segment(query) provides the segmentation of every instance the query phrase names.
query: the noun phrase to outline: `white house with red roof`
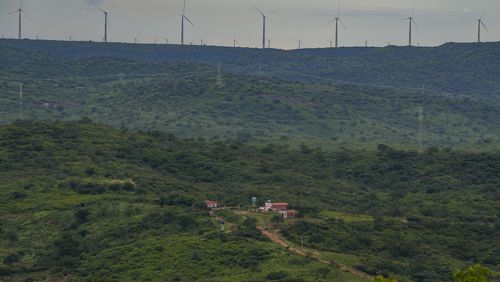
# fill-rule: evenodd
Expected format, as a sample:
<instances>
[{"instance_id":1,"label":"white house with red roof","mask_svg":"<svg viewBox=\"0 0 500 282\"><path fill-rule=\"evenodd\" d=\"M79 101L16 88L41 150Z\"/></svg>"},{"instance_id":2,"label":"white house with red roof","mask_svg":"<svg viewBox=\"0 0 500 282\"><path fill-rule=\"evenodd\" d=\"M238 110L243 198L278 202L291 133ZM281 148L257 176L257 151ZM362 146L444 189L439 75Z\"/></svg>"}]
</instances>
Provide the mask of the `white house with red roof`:
<instances>
[{"instance_id":1,"label":"white house with red roof","mask_svg":"<svg viewBox=\"0 0 500 282\"><path fill-rule=\"evenodd\" d=\"M205 203L207 207L207 208L211 209L220 207L219 206L219 203L216 201L210 200L206 200Z\"/></svg>"},{"instance_id":2,"label":"white house with red roof","mask_svg":"<svg viewBox=\"0 0 500 282\"><path fill-rule=\"evenodd\" d=\"M270 201L269 201L267 202L266 202L264 207L260 207L260 210L263 211L283 211L288 209L288 203L284 202L278 202L274 203Z\"/></svg>"},{"instance_id":3,"label":"white house with red roof","mask_svg":"<svg viewBox=\"0 0 500 282\"><path fill-rule=\"evenodd\" d=\"M260 211L267 212L278 212L282 217L286 219L289 218L293 218L297 217L298 213L298 211L290 209L288 209L289 204L286 202L276 202L274 203L270 201L267 201L264 206L259 208Z\"/></svg>"}]
</instances>

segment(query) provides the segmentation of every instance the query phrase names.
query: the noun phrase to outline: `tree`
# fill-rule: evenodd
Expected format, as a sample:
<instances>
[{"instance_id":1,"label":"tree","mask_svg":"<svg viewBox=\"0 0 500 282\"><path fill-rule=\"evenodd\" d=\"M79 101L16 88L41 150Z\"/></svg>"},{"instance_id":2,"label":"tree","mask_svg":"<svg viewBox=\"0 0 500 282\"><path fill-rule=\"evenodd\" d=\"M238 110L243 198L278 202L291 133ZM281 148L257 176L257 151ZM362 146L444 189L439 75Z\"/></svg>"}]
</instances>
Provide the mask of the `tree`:
<instances>
[{"instance_id":1,"label":"tree","mask_svg":"<svg viewBox=\"0 0 500 282\"><path fill-rule=\"evenodd\" d=\"M266 277L266 279L271 280L281 280L288 277L290 275L285 271L277 271L269 273Z\"/></svg>"},{"instance_id":2,"label":"tree","mask_svg":"<svg viewBox=\"0 0 500 282\"><path fill-rule=\"evenodd\" d=\"M280 215L276 215L271 218L271 222L277 224L284 222L284 220L283 216Z\"/></svg>"},{"instance_id":3,"label":"tree","mask_svg":"<svg viewBox=\"0 0 500 282\"><path fill-rule=\"evenodd\" d=\"M9 254L8 256L4 258L3 263L10 266L17 262L19 262L21 258L18 254Z\"/></svg>"},{"instance_id":4,"label":"tree","mask_svg":"<svg viewBox=\"0 0 500 282\"><path fill-rule=\"evenodd\" d=\"M330 269L325 267L321 267L316 270L315 271L317 277L325 279L331 274L331 270Z\"/></svg>"},{"instance_id":5,"label":"tree","mask_svg":"<svg viewBox=\"0 0 500 282\"><path fill-rule=\"evenodd\" d=\"M464 270L462 270L455 272L454 276L457 282L486 282L493 281L487 277L491 274L491 270L478 264L476 264Z\"/></svg>"},{"instance_id":6,"label":"tree","mask_svg":"<svg viewBox=\"0 0 500 282\"><path fill-rule=\"evenodd\" d=\"M82 223L86 222L90 213L89 211L84 209L79 209L81 210L76 211L74 215L78 223Z\"/></svg>"},{"instance_id":7,"label":"tree","mask_svg":"<svg viewBox=\"0 0 500 282\"><path fill-rule=\"evenodd\" d=\"M394 278L386 278L380 275L379 275L374 278L373 282L396 282L398 281Z\"/></svg>"}]
</instances>

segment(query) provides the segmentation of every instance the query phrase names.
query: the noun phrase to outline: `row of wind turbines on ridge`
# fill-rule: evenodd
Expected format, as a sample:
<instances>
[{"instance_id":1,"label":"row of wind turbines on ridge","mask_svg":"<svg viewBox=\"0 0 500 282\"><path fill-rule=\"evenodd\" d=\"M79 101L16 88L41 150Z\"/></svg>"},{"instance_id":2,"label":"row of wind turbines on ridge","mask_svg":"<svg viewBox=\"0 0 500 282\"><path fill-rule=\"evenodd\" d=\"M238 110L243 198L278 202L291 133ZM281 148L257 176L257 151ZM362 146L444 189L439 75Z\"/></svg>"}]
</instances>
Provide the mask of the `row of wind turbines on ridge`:
<instances>
[{"instance_id":1,"label":"row of wind turbines on ridge","mask_svg":"<svg viewBox=\"0 0 500 282\"><path fill-rule=\"evenodd\" d=\"M276 12L274 11L269 14L264 13L260 8L256 7L254 8L262 15L262 48L265 49L267 41L267 47L270 48L270 41L266 39L266 26L267 18ZM345 29L346 27L340 16L340 4L339 2L337 16L328 23L334 23L335 27L334 40L334 46L335 48L339 47L339 22ZM18 39L22 39L22 18L23 14L30 22L31 19L23 8L23 4L21 0L19 8L11 12L10 14L18 13ZM184 0L183 10L181 16L181 45L185 45L185 21L194 26L190 19L186 15L186 0ZM415 11L415 1L413 7L413 8L409 17L401 19L405 21L407 20L409 25L409 38L408 45L412 47L412 38L413 26L419 29L414 17ZM103 40L106 44L108 41L108 28L110 28L108 16L109 16L109 10L105 10L99 7L93 7L97 10L101 11L104 16L104 35ZM483 19L485 10L485 7L477 21L478 25L477 30L477 42L481 43L481 33L483 28L488 31L487 27ZM303 42L299 39L299 48L300 50ZM233 42L233 46L236 47L237 42L236 38ZM333 47L331 43L329 47ZM203 46L203 39L202 44Z\"/></svg>"}]
</instances>

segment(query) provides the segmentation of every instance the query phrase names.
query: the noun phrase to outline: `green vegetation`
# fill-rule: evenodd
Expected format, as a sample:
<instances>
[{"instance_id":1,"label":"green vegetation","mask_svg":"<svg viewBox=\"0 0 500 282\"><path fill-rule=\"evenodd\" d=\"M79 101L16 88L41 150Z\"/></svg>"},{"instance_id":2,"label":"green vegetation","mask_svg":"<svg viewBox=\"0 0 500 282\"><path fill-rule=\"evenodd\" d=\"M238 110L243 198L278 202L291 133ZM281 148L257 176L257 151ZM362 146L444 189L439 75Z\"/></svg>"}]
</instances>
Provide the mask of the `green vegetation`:
<instances>
[{"instance_id":1,"label":"green vegetation","mask_svg":"<svg viewBox=\"0 0 500 282\"><path fill-rule=\"evenodd\" d=\"M129 281L330 281L362 282L368 273L377 281L440 281L479 282L500 280L500 91L499 44L448 44L434 48L348 48L290 51L188 46L111 44L18 40L0 40L0 255L0 280ZM252 196L259 200L288 201L301 217L287 220L274 214L250 212ZM418 110L424 107L423 152L417 152ZM219 201L223 206L240 208L208 212L203 201L209 199ZM223 219L227 223L223 232L218 222ZM222 73L213 65L222 63ZM260 232L261 227L276 233Z\"/></svg>"},{"instance_id":2,"label":"green vegetation","mask_svg":"<svg viewBox=\"0 0 500 282\"><path fill-rule=\"evenodd\" d=\"M457 282L486 282L490 281L489 276L491 275L491 271L487 268L480 265L474 265L465 270L459 271L457 271L454 275Z\"/></svg>"},{"instance_id":3,"label":"green vegetation","mask_svg":"<svg viewBox=\"0 0 500 282\"><path fill-rule=\"evenodd\" d=\"M450 95L439 91L430 91L425 94L419 89L393 88L343 84L335 85L277 79L224 71L219 77L216 67L192 62L158 62L118 59L110 57L83 57L76 59L51 55L49 50L26 51L22 45L51 44L36 42L15 43L0 40L0 76L0 110L3 125L19 119L44 121L77 120L88 117L96 122L119 128L125 127L133 130L170 132L181 137L205 137L217 140L236 139L258 143L272 141L279 144L288 143L298 146L302 143L330 146L360 147L379 143L398 144L416 149L419 107L424 107L424 147L437 146L447 147L464 146L485 150L498 148L500 129L497 125L500 118L500 103L471 96ZM19 98L19 83L23 83L23 98ZM93 50L90 43L78 47ZM65 43L52 43L63 48Z\"/></svg>"},{"instance_id":4,"label":"green vegetation","mask_svg":"<svg viewBox=\"0 0 500 282\"><path fill-rule=\"evenodd\" d=\"M205 63L215 65L221 63L224 68L232 72L264 76L270 76L286 80L321 83L348 83L352 84L422 88L425 83L429 91L454 95L458 94L498 101L500 91L499 66L500 43L450 43L437 47L427 48L390 46L383 48L348 48L306 49L291 51L268 49L264 50L245 48L238 48L140 44L106 44L87 42L63 42L36 40L0 40L0 47L13 52L20 50L23 54L49 54L71 60L95 57L107 57L144 62L182 62ZM30 63L20 66L25 70L29 69ZM2 60L21 60L13 56Z\"/></svg>"},{"instance_id":5,"label":"green vegetation","mask_svg":"<svg viewBox=\"0 0 500 282\"><path fill-rule=\"evenodd\" d=\"M0 128L0 241L1 274L15 279L30 277L38 279L68 276L73 279L147 280L158 276L182 281L209 277L215 281L271 280L275 279L313 281L322 280L361 281L333 267L292 254L266 240L256 229L256 219L234 220L236 226L221 235L216 219L209 216L203 205L204 199L215 199L228 206L251 205L251 196L257 196L260 201L270 199L290 202L305 217L294 221L276 222L284 227L283 234L293 242L300 243L303 236L304 246L328 252L349 255L354 266L370 273L396 277L399 281L452 280L454 270L466 267L473 260L497 271L500 264L499 242L500 234L499 177L500 155L433 149L421 154L396 150L387 146L379 146L379 151L324 151L312 148L293 151L285 146L258 147L242 142L211 142L200 139L177 139L173 135L156 132L142 134L100 126L83 121L75 123L39 123L19 122ZM227 211L220 216L232 217Z\"/></svg>"}]
</instances>

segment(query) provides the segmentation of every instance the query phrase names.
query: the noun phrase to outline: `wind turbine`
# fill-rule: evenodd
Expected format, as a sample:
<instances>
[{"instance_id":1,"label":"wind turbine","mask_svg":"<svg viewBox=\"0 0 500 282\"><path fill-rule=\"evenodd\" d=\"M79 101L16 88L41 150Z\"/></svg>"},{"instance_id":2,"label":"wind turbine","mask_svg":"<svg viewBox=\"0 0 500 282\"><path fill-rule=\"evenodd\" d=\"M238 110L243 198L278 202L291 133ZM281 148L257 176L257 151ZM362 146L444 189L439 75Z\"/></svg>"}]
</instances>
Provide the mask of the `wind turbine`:
<instances>
[{"instance_id":1,"label":"wind turbine","mask_svg":"<svg viewBox=\"0 0 500 282\"><path fill-rule=\"evenodd\" d=\"M183 12L181 16L181 45L184 45L184 20L186 20L193 26L194 24L185 16L186 8L186 0L184 0Z\"/></svg>"},{"instance_id":2,"label":"wind turbine","mask_svg":"<svg viewBox=\"0 0 500 282\"><path fill-rule=\"evenodd\" d=\"M484 27L484 28L488 33L488 30L483 20L483 18L485 10L486 7L484 7L480 17L478 20L478 43L481 43L481 28Z\"/></svg>"},{"instance_id":3,"label":"wind turbine","mask_svg":"<svg viewBox=\"0 0 500 282\"><path fill-rule=\"evenodd\" d=\"M11 12L10 14L18 13L18 39L22 39L22 14L27 17L30 22L31 20L31 19L26 13L23 8L23 1L21 0L20 3L20 7L16 10Z\"/></svg>"},{"instance_id":4,"label":"wind turbine","mask_svg":"<svg viewBox=\"0 0 500 282\"><path fill-rule=\"evenodd\" d=\"M338 28L338 24L339 22L343 25L344 29L346 28L344 23L343 22L340 17L340 1L338 4L338 12L337 17L335 17L332 21L328 22L331 23L335 22L335 48L338 48L338 33L339 35Z\"/></svg>"},{"instance_id":5,"label":"wind turbine","mask_svg":"<svg viewBox=\"0 0 500 282\"><path fill-rule=\"evenodd\" d=\"M413 23L418 30L418 26L415 20L414 19L415 7L416 3L414 0L413 10L412 8L411 16L407 18L403 18L402 20L408 20L409 22L409 46L412 46L412 24L413 26Z\"/></svg>"},{"instance_id":6,"label":"wind turbine","mask_svg":"<svg viewBox=\"0 0 500 282\"><path fill-rule=\"evenodd\" d=\"M275 11L268 15L265 14L257 7L254 8L262 15L263 19L263 32L262 45L262 49L265 49L266 47L266 20L270 15L275 13Z\"/></svg>"},{"instance_id":7,"label":"wind turbine","mask_svg":"<svg viewBox=\"0 0 500 282\"><path fill-rule=\"evenodd\" d=\"M99 10L104 13L105 18L104 27L104 43L107 43L108 41L108 26L109 28L108 19L108 14L109 12L102 9L96 6L95 8Z\"/></svg>"}]
</instances>

